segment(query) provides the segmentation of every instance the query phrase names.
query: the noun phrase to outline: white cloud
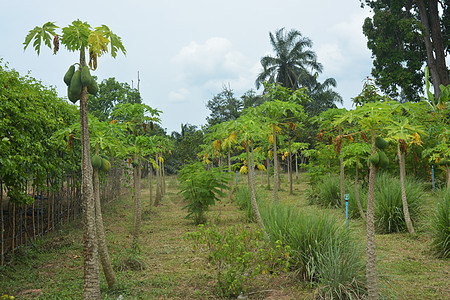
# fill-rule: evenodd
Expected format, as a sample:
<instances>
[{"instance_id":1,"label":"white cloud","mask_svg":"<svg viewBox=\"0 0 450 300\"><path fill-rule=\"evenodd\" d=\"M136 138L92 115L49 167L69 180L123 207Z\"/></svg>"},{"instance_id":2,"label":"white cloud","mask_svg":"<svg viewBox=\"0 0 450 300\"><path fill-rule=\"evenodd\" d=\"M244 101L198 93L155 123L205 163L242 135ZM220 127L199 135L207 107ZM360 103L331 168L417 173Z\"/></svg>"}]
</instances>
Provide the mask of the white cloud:
<instances>
[{"instance_id":1,"label":"white cloud","mask_svg":"<svg viewBox=\"0 0 450 300\"><path fill-rule=\"evenodd\" d=\"M169 92L168 98L170 102L177 103L184 102L184 100L188 97L190 93L188 89L184 88L181 88L176 91L173 91Z\"/></svg>"},{"instance_id":2,"label":"white cloud","mask_svg":"<svg viewBox=\"0 0 450 300\"><path fill-rule=\"evenodd\" d=\"M203 86L207 88L221 88L224 83L237 84L247 81L246 77L250 74L251 64L246 56L240 52L234 49L232 44L228 39L220 37L214 37L207 40L202 44L196 42L192 42L188 45L182 48L180 51L172 60L177 69L178 81L182 84L187 84L197 86Z\"/></svg>"}]
</instances>

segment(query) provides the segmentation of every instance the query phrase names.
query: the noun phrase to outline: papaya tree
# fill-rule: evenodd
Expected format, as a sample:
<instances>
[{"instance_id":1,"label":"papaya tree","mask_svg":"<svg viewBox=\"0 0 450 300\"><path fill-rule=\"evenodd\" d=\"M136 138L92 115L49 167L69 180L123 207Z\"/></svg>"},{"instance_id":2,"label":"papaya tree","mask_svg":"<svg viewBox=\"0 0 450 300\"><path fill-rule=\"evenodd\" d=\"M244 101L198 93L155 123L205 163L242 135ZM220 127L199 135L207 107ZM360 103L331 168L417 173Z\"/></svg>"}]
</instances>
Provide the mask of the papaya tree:
<instances>
[{"instance_id":1,"label":"papaya tree","mask_svg":"<svg viewBox=\"0 0 450 300\"><path fill-rule=\"evenodd\" d=\"M389 102L381 102L388 99L380 95L380 102L367 102L363 106L359 106L336 119L334 123L337 126L346 122L350 123L355 122L359 125L362 130L370 133L371 156L375 157L377 153L376 146L376 138L380 131L385 125L389 123L391 110ZM367 234L366 263L366 272L368 296L369 299L378 299L378 287L376 267L375 227L374 220L374 200L375 176L378 167L371 158L369 170L369 180L367 206L366 228Z\"/></svg>"},{"instance_id":2,"label":"papaya tree","mask_svg":"<svg viewBox=\"0 0 450 300\"><path fill-rule=\"evenodd\" d=\"M295 100L306 98L303 89L297 90L292 94L291 90L280 85L266 85L266 97L272 101L265 101L262 105L255 108L256 110L256 114L259 118L263 118L262 121L270 126L272 133L271 139L273 144L274 168L274 177L273 202L278 204L279 200L278 198L279 180L279 167L277 145L277 133L281 133L281 128L279 127L282 123L289 124L289 121L296 120L302 120L306 118L306 114L302 106Z\"/></svg>"},{"instance_id":3,"label":"papaya tree","mask_svg":"<svg viewBox=\"0 0 450 300\"><path fill-rule=\"evenodd\" d=\"M408 152L408 144L414 143L420 145L422 142L419 135L425 133L420 125L410 124L408 117L404 113L410 111L413 104L405 104L403 105L393 105L393 109L399 109L398 114L393 114L390 125L385 128L388 132L389 137L397 143L397 153L399 164L400 174L401 192L403 211L403 213L409 234L415 234L414 226L411 220L406 196L405 183L406 174L405 161L405 157Z\"/></svg>"},{"instance_id":4,"label":"papaya tree","mask_svg":"<svg viewBox=\"0 0 450 300\"><path fill-rule=\"evenodd\" d=\"M79 52L79 60L76 71L73 63L64 77L68 90L68 98L72 101L80 100L80 117L82 152L82 190L84 238L83 237L84 257L84 299L101 299L99 279L98 252L95 225L95 207L93 193L91 154L89 138L87 99L88 89L94 94L96 83L89 77L86 61L86 54L89 54L89 65L94 71L97 67L98 58L109 52L115 58L118 52L126 53L120 37L116 35L105 25L93 28L88 23L77 20L62 29L61 35L56 33L58 26L51 22L47 22L41 27L37 26L29 32L24 41L24 50L33 42L33 46L39 56L42 43L53 49L54 55L58 52L60 44L64 45L69 52ZM83 78L80 77L83 70Z\"/></svg>"},{"instance_id":5,"label":"papaya tree","mask_svg":"<svg viewBox=\"0 0 450 300\"><path fill-rule=\"evenodd\" d=\"M127 137L130 152L132 156L132 160L134 183L134 221L133 242L132 241L133 249L138 250L141 220L142 214L140 193L141 195L141 186L140 181L141 177L142 157L142 146L146 144L146 139L144 135L151 127L150 122L158 122L160 121L159 117L160 111L144 104L136 103L133 104L129 103L122 104L122 103L115 106L112 115L115 119L125 124L129 133Z\"/></svg>"}]
</instances>

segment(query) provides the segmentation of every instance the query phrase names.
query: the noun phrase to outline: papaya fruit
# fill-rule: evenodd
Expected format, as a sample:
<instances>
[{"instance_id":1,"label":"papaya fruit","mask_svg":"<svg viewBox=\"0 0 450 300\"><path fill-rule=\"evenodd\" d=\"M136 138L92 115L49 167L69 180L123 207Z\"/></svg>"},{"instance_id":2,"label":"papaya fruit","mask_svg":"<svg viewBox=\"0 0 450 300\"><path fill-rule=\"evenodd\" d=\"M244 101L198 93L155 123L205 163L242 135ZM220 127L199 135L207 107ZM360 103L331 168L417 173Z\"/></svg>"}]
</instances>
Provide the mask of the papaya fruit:
<instances>
[{"instance_id":1,"label":"papaya fruit","mask_svg":"<svg viewBox=\"0 0 450 300\"><path fill-rule=\"evenodd\" d=\"M89 71L89 67L88 66L84 66L81 71L81 82L83 86L90 86L92 83L93 78L91 76Z\"/></svg>"},{"instance_id":2,"label":"papaya fruit","mask_svg":"<svg viewBox=\"0 0 450 300\"><path fill-rule=\"evenodd\" d=\"M373 154L372 154L370 158L370 162L375 166L378 167L379 163L379 158L380 160L379 153L377 152Z\"/></svg>"},{"instance_id":3,"label":"papaya fruit","mask_svg":"<svg viewBox=\"0 0 450 300\"><path fill-rule=\"evenodd\" d=\"M389 164L389 160L384 151L380 151L379 154L379 166L382 168L386 168Z\"/></svg>"},{"instance_id":4,"label":"papaya fruit","mask_svg":"<svg viewBox=\"0 0 450 300\"><path fill-rule=\"evenodd\" d=\"M71 82L69 86L69 91L72 95L72 96L77 98L78 100L80 97L82 89L81 78L81 73L78 69L74 74L71 80Z\"/></svg>"},{"instance_id":5,"label":"papaya fruit","mask_svg":"<svg viewBox=\"0 0 450 300\"><path fill-rule=\"evenodd\" d=\"M92 159L91 160L91 161L93 168L97 170L101 168L102 166L102 158L98 155L93 155Z\"/></svg>"},{"instance_id":6,"label":"papaya fruit","mask_svg":"<svg viewBox=\"0 0 450 300\"><path fill-rule=\"evenodd\" d=\"M73 95L72 91L71 93L70 84L68 87L68 99L74 104L79 100L80 96Z\"/></svg>"},{"instance_id":7,"label":"papaya fruit","mask_svg":"<svg viewBox=\"0 0 450 300\"><path fill-rule=\"evenodd\" d=\"M90 86L89 84L87 91L88 89L88 93L92 95L96 95L98 92L98 85L96 81L92 78L92 81Z\"/></svg>"},{"instance_id":8,"label":"papaya fruit","mask_svg":"<svg viewBox=\"0 0 450 300\"><path fill-rule=\"evenodd\" d=\"M103 158L102 159L101 170L107 172L109 172L111 168L111 164L110 163L107 159Z\"/></svg>"},{"instance_id":9,"label":"papaya fruit","mask_svg":"<svg viewBox=\"0 0 450 300\"><path fill-rule=\"evenodd\" d=\"M63 79L66 85L69 86L71 82L71 80L74 74L75 70L75 65L71 65L68 70L65 74Z\"/></svg>"},{"instance_id":10,"label":"papaya fruit","mask_svg":"<svg viewBox=\"0 0 450 300\"><path fill-rule=\"evenodd\" d=\"M387 143L383 138L378 136L377 138L376 136L375 144L378 149L383 150L386 148L387 144Z\"/></svg>"}]
</instances>

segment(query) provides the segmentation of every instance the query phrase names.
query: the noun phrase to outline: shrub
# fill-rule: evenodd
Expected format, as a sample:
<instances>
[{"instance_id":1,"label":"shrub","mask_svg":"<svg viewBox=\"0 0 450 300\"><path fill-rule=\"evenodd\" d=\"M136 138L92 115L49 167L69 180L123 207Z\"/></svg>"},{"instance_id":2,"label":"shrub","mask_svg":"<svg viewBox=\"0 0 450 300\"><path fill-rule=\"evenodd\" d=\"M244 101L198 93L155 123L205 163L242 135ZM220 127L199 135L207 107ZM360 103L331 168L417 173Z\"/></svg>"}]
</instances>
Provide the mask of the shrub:
<instances>
[{"instance_id":1,"label":"shrub","mask_svg":"<svg viewBox=\"0 0 450 300\"><path fill-rule=\"evenodd\" d=\"M375 211L374 215L376 228L379 233L405 232L407 229L404 217L401 193L401 185L399 179L386 173L379 173L376 178L375 187ZM411 220L414 224L420 215L425 195L425 189L422 183L408 176L405 180L405 185L407 201Z\"/></svg>"},{"instance_id":2,"label":"shrub","mask_svg":"<svg viewBox=\"0 0 450 300\"><path fill-rule=\"evenodd\" d=\"M289 246L283 247L280 242L276 242L273 246L268 244L263 238L262 233L253 231L246 228L236 226L221 231L215 226L208 227L200 225L198 231L186 234L186 238L192 240L194 244L194 249L202 253L207 253L208 261L216 268L217 274L217 291L220 296L230 297L245 293L249 286L252 278L259 274L271 274L276 275L278 270L287 270L289 263L287 259L289 256Z\"/></svg>"},{"instance_id":3,"label":"shrub","mask_svg":"<svg viewBox=\"0 0 450 300\"><path fill-rule=\"evenodd\" d=\"M250 192L248 188L248 186L242 186L238 187L235 187L234 191L233 192L233 200L237 205L240 210L244 211L245 215L245 220L248 222L253 222L255 221L255 217L253 209L251 202L251 197ZM260 202L264 200L263 196L264 194L258 189L256 189L256 199L259 204Z\"/></svg>"},{"instance_id":4,"label":"shrub","mask_svg":"<svg viewBox=\"0 0 450 300\"><path fill-rule=\"evenodd\" d=\"M438 257L445 258L450 258L450 189L445 189L447 190L442 190L437 193L439 199L435 209L435 212L432 219L432 223L433 239L432 246L434 250Z\"/></svg>"},{"instance_id":5,"label":"shrub","mask_svg":"<svg viewBox=\"0 0 450 300\"><path fill-rule=\"evenodd\" d=\"M280 240L284 245L288 245L291 250L291 265L300 276L307 280L324 285L320 292L327 295L334 295L338 298L342 298L345 294L355 296L365 292L363 283L364 277L364 266L362 262L362 250L359 245L344 226L339 226L337 221L332 217L326 214L320 215L316 213L301 213L288 206L278 205L272 207L266 206L262 207L261 212L268 233L271 240Z\"/></svg>"},{"instance_id":6,"label":"shrub","mask_svg":"<svg viewBox=\"0 0 450 300\"><path fill-rule=\"evenodd\" d=\"M196 163L186 165L180 170L178 178L180 182L180 192L179 192L188 203L183 209L188 209L188 214L185 218L193 218L196 224L202 224L206 222L205 212L208 210L209 206L215 204L215 201L220 199L216 196L225 196L221 189L230 189L227 185L228 177L219 168L212 168L210 171L205 169L202 163L198 162Z\"/></svg>"}]
</instances>

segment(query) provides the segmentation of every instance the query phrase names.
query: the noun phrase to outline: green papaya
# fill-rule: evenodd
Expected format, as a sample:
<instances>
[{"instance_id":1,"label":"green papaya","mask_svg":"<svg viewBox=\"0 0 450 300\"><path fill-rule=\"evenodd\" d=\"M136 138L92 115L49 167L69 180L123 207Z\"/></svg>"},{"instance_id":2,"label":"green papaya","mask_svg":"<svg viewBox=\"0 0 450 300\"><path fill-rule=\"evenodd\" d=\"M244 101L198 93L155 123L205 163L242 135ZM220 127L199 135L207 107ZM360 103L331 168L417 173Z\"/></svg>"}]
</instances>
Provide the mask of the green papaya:
<instances>
[{"instance_id":1,"label":"green papaya","mask_svg":"<svg viewBox=\"0 0 450 300\"><path fill-rule=\"evenodd\" d=\"M74 74L71 80L71 82L69 86L69 90L73 97L75 97L78 99L80 98L82 89L81 77L81 73L78 69Z\"/></svg>"},{"instance_id":2,"label":"green papaya","mask_svg":"<svg viewBox=\"0 0 450 300\"><path fill-rule=\"evenodd\" d=\"M101 168L102 166L102 158L98 155L94 155L91 160L91 161L93 168L97 170Z\"/></svg>"},{"instance_id":3,"label":"green papaya","mask_svg":"<svg viewBox=\"0 0 450 300\"><path fill-rule=\"evenodd\" d=\"M378 167L379 163L379 153L377 152L373 154L372 154L370 158L370 162L375 166Z\"/></svg>"},{"instance_id":4,"label":"green papaya","mask_svg":"<svg viewBox=\"0 0 450 300\"><path fill-rule=\"evenodd\" d=\"M389 164L389 160L384 151L380 151L379 154L379 166L382 168L386 168Z\"/></svg>"},{"instance_id":5,"label":"green papaya","mask_svg":"<svg viewBox=\"0 0 450 300\"><path fill-rule=\"evenodd\" d=\"M103 158L102 157L102 162L101 169L102 171L109 172L111 168L111 164L110 163L107 159Z\"/></svg>"},{"instance_id":6,"label":"green papaya","mask_svg":"<svg viewBox=\"0 0 450 300\"><path fill-rule=\"evenodd\" d=\"M98 91L98 85L97 83L93 78L90 86L89 84L87 91L88 89L88 93L92 95L96 95Z\"/></svg>"},{"instance_id":7,"label":"green papaya","mask_svg":"<svg viewBox=\"0 0 450 300\"><path fill-rule=\"evenodd\" d=\"M376 136L375 144L378 149L383 150L386 148L387 144L387 143L383 138L378 136L377 138Z\"/></svg>"},{"instance_id":8,"label":"green papaya","mask_svg":"<svg viewBox=\"0 0 450 300\"><path fill-rule=\"evenodd\" d=\"M68 98L71 102L75 104L79 99L80 97L78 94L78 97L71 92L70 85L68 87Z\"/></svg>"},{"instance_id":9,"label":"green papaya","mask_svg":"<svg viewBox=\"0 0 450 300\"><path fill-rule=\"evenodd\" d=\"M68 70L64 76L64 79L63 79L66 85L69 86L71 82L71 80L74 74L75 70L75 65L71 65Z\"/></svg>"},{"instance_id":10,"label":"green papaya","mask_svg":"<svg viewBox=\"0 0 450 300\"><path fill-rule=\"evenodd\" d=\"M93 80L91 76L89 71L89 67L88 66L84 66L82 69L81 74L81 82L83 86L90 86L92 84L92 80Z\"/></svg>"}]
</instances>

